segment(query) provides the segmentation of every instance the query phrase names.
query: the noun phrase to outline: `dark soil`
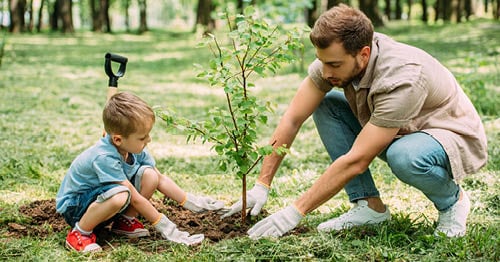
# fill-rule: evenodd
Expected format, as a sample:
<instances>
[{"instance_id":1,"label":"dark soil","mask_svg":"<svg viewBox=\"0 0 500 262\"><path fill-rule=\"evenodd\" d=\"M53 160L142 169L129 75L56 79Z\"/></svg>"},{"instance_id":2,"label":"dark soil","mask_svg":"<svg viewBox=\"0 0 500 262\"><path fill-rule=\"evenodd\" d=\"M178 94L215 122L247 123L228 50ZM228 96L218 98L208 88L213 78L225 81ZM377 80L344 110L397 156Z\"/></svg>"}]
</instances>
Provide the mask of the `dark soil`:
<instances>
[{"instance_id":1,"label":"dark soil","mask_svg":"<svg viewBox=\"0 0 500 262\"><path fill-rule=\"evenodd\" d=\"M212 242L218 242L222 240L246 236L249 228L259 220L268 215L264 209L257 218L242 225L240 213L220 220L221 215L214 211L209 211L201 213L194 213L179 206L174 202L167 200L162 201L154 198L152 202L155 207L177 225L180 230L194 234L203 233L208 240ZM43 237L53 233L70 230L69 226L64 220L62 216L55 211L55 199L35 201L27 205L20 207L20 213L28 218L25 223L8 223L8 231L4 237L15 237L32 236ZM116 245L118 243L112 240L119 237L114 235L109 231L110 225L104 227L95 231L98 237L98 242ZM149 229L151 236L147 239L155 241L163 238L156 232L149 223L145 223L145 227ZM289 234L297 234L309 231L306 227L300 226L294 230ZM140 221L145 221L141 217Z\"/></svg>"}]
</instances>

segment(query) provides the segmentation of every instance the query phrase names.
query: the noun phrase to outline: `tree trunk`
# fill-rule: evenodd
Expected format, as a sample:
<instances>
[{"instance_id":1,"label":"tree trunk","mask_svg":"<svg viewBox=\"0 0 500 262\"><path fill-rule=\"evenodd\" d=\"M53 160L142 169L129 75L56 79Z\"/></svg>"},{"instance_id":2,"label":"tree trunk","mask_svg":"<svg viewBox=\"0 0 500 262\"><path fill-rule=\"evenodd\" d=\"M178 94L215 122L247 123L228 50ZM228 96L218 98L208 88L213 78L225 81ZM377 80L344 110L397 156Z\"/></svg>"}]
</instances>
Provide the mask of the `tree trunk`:
<instances>
[{"instance_id":1,"label":"tree trunk","mask_svg":"<svg viewBox=\"0 0 500 262\"><path fill-rule=\"evenodd\" d=\"M101 32L102 30L102 22L100 18L100 12L98 8L101 5L97 5L96 2L98 0L89 0L89 6L91 14L92 22L92 31L97 32Z\"/></svg>"},{"instance_id":2,"label":"tree trunk","mask_svg":"<svg viewBox=\"0 0 500 262\"><path fill-rule=\"evenodd\" d=\"M47 0L43 0L41 1L40 2L40 7L38 11L38 18L36 26L36 30L37 32L41 32L42 23L43 19L43 13L44 5L46 1Z\"/></svg>"},{"instance_id":3,"label":"tree trunk","mask_svg":"<svg viewBox=\"0 0 500 262\"><path fill-rule=\"evenodd\" d=\"M451 20L457 22L455 23L460 23L461 19L462 8L461 7L461 1L459 0L452 0L451 3L451 14L450 18Z\"/></svg>"},{"instance_id":4,"label":"tree trunk","mask_svg":"<svg viewBox=\"0 0 500 262\"><path fill-rule=\"evenodd\" d=\"M65 33L73 33L74 31L73 21L72 16L72 0L60 0L59 3L60 4L59 8L59 12L62 23L62 32Z\"/></svg>"},{"instance_id":5,"label":"tree trunk","mask_svg":"<svg viewBox=\"0 0 500 262\"><path fill-rule=\"evenodd\" d=\"M139 23L139 27L138 31L140 35L141 34L147 31L148 31L147 20L147 0L138 0L139 8L139 19L140 19Z\"/></svg>"},{"instance_id":6,"label":"tree trunk","mask_svg":"<svg viewBox=\"0 0 500 262\"><path fill-rule=\"evenodd\" d=\"M111 33L111 27L109 13L109 0L100 0L99 5L99 19L101 22L101 26L105 28L101 29L100 31L102 31L104 29L104 32L109 33Z\"/></svg>"},{"instance_id":7,"label":"tree trunk","mask_svg":"<svg viewBox=\"0 0 500 262\"><path fill-rule=\"evenodd\" d=\"M427 2L426 0L423 0L421 1L422 5L422 9L423 11L421 20L426 23L428 22L428 21Z\"/></svg>"},{"instance_id":8,"label":"tree trunk","mask_svg":"<svg viewBox=\"0 0 500 262\"><path fill-rule=\"evenodd\" d=\"M237 0L237 6L236 8L238 9L236 9L238 13L243 14L244 7L244 3L243 0Z\"/></svg>"},{"instance_id":9,"label":"tree trunk","mask_svg":"<svg viewBox=\"0 0 500 262\"><path fill-rule=\"evenodd\" d=\"M383 26L384 24L379 12L377 3L379 2L376 0L360 0L359 2L360 10L363 11L372 22L375 27Z\"/></svg>"},{"instance_id":10,"label":"tree trunk","mask_svg":"<svg viewBox=\"0 0 500 262\"><path fill-rule=\"evenodd\" d=\"M33 32L34 23L33 10L33 0L30 0L28 6L28 11L29 19L27 29L29 32ZM1 23L1 19L0 21Z\"/></svg>"},{"instance_id":11,"label":"tree trunk","mask_svg":"<svg viewBox=\"0 0 500 262\"><path fill-rule=\"evenodd\" d=\"M413 5L413 0L409 0L407 1L408 7L407 19L408 21L411 20L412 7Z\"/></svg>"},{"instance_id":12,"label":"tree trunk","mask_svg":"<svg viewBox=\"0 0 500 262\"><path fill-rule=\"evenodd\" d=\"M465 17L466 21L469 21L470 17L473 13L472 6L472 0L465 0L464 3L464 7Z\"/></svg>"},{"instance_id":13,"label":"tree trunk","mask_svg":"<svg viewBox=\"0 0 500 262\"><path fill-rule=\"evenodd\" d=\"M385 6L384 11L385 15L389 21L390 20L392 19L391 14L391 0L385 0L384 3L385 1Z\"/></svg>"},{"instance_id":14,"label":"tree trunk","mask_svg":"<svg viewBox=\"0 0 500 262\"><path fill-rule=\"evenodd\" d=\"M496 20L499 20L500 16L500 0L497 0L496 3L496 10L494 16Z\"/></svg>"},{"instance_id":15,"label":"tree trunk","mask_svg":"<svg viewBox=\"0 0 500 262\"><path fill-rule=\"evenodd\" d=\"M9 12L11 21L9 29L9 31L13 33L17 33L25 31L25 26L24 13L26 9L26 0L10 0L9 3Z\"/></svg>"},{"instance_id":16,"label":"tree trunk","mask_svg":"<svg viewBox=\"0 0 500 262\"><path fill-rule=\"evenodd\" d=\"M204 34L211 33L215 28L215 22L213 18L211 16L212 11L215 9L215 5L213 4L212 0L199 0L198 3L196 15L196 22L193 31L196 31L197 25L199 25L203 26Z\"/></svg>"},{"instance_id":17,"label":"tree trunk","mask_svg":"<svg viewBox=\"0 0 500 262\"><path fill-rule=\"evenodd\" d=\"M395 19L397 20L401 20L402 18L402 9L401 0L396 0L395 11Z\"/></svg>"},{"instance_id":18,"label":"tree trunk","mask_svg":"<svg viewBox=\"0 0 500 262\"><path fill-rule=\"evenodd\" d=\"M306 8L305 11L305 19L307 23L308 26L312 28L314 25L314 24L318 17L317 2L318 1L314 0L310 3L313 5L309 8Z\"/></svg>"},{"instance_id":19,"label":"tree trunk","mask_svg":"<svg viewBox=\"0 0 500 262\"><path fill-rule=\"evenodd\" d=\"M125 22L126 32L130 32L130 16L129 14L130 0L124 0L124 10Z\"/></svg>"}]
</instances>

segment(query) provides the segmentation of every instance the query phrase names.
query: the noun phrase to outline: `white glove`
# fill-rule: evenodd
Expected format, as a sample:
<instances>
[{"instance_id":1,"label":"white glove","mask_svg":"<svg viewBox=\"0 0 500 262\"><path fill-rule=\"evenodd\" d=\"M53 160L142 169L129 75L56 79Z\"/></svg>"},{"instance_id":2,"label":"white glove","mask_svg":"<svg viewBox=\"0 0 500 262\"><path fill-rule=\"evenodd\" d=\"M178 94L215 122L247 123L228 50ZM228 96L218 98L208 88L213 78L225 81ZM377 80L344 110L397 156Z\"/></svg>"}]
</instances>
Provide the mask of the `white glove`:
<instances>
[{"instance_id":1,"label":"white glove","mask_svg":"<svg viewBox=\"0 0 500 262\"><path fill-rule=\"evenodd\" d=\"M251 239L256 239L269 236L273 237L277 237L281 236L296 227L299 223L303 217L303 216L292 204L278 212L260 221L247 231Z\"/></svg>"},{"instance_id":2,"label":"white glove","mask_svg":"<svg viewBox=\"0 0 500 262\"><path fill-rule=\"evenodd\" d=\"M187 193L185 202L181 205L185 208L193 212L198 213L210 210L219 210L223 208L225 204L221 201L215 200L209 197L197 196L194 195L190 193Z\"/></svg>"},{"instance_id":3,"label":"white glove","mask_svg":"<svg viewBox=\"0 0 500 262\"><path fill-rule=\"evenodd\" d=\"M161 233L162 237L169 240L174 242L188 245L192 245L197 244L202 242L204 238L204 234L199 234L191 235L187 232L178 230L176 225L171 221L162 213L160 221L156 224L154 226L157 231Z\"/></svg>"},{"instance_id":4,"label":"white glove","mask_svg":"<svg viewBox=\"0 0 500 262\"><path fill-rule=\"evenodd\" d=\"M251 190L247 191L247 195L246 199L247 203L247 208L252 208L250 213L253 217L259 214L263 206L266 202L268 197L269 192L269 188L257 182ZM232 205L229 209L225 214L221 216L221 220L243 210L242 209L242 198L239 201Z\"/></svg>"}]
</instances>

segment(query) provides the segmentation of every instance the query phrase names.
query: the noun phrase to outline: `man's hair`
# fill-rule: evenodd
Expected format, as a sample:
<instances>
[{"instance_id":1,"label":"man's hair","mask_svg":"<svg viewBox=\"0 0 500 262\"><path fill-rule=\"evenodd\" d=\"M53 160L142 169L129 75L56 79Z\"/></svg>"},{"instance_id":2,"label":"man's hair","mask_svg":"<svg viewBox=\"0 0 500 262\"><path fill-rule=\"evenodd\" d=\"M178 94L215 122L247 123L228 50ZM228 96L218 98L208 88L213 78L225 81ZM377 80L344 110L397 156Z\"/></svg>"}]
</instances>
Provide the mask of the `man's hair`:
<instances>
[{"instance_id":1,"label":"man's hair","mask_svg":"<svg viewBox=\"0 0 500 262\"><path fill-rule=\"evenodd\" d=\"M127 137L138 130L142 126L143 126L150 121L155 122L155 115L151 107L139 97L130 93L125 92L121 92L112 96L106 104L102 115L105 131L109 134L118 134Z\"/></svg>"},{"instance_id":2,"label":"man's hair","mask_svg":"<svg viewBox=\"0 0 500 262\"><path fill-rule=\"evenodd\" d=\"M317 20L310 34L310 40L315 47L321 49L326 49L334 42L342 44L348 54L354 56L365 46L371 46L374 29L372 24L368 17L361 11L348 6L344 4L341 4L333 7L322 14Z\"/></svg>"}]
</instances>

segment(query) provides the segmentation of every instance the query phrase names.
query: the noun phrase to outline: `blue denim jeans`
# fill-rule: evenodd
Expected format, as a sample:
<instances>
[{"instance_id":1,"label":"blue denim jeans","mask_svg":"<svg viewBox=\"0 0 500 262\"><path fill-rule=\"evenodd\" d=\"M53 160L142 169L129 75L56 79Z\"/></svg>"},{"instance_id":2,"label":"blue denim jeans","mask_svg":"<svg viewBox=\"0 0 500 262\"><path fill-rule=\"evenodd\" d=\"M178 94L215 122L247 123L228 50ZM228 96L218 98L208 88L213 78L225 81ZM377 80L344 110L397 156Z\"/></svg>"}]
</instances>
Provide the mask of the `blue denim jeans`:
<instances>
[{"instance_id":1,"label":"blue denim jeans","mask_svg":"<svg viewBox=\"0 0 500 262\"><path fill-rule=\"evenodd\" d=\"M66 210L62 215L67 223L73 228L85 213L90 205L94 202L103 202L115 195L121 192L129 192L129 189L127 187L117 184L110 183L98 188L93 189L82 193L74 197L71 201ZM118 213L122 212L128 205L128 201L122 209ZM130 195L129 200L130 202Z\"/></svg>"},{"instance_id":2,"label":"blue denim jeans","mask_svg":"<svg viewBox=\"0 0 500 262\"><path fill-rule=\"evenodd\" d=\"M423 192L439 211L446 211L458 201L460 189L453 179L448 157L441 144L431 136L422 132L416 132L394 140L379 156L383 160L387 163L397 178ZM314 113L313 118L322 141L332 161L345 154L349 151L362 128L352 111L343 93L333 89L325 97ZM368 197L380 197L379 192L376 187L369 168L347 183L344 188L351 202Z\"/></svg>"}]
</instances>

